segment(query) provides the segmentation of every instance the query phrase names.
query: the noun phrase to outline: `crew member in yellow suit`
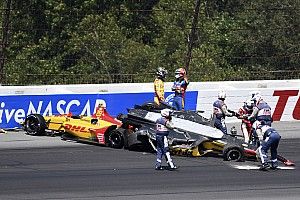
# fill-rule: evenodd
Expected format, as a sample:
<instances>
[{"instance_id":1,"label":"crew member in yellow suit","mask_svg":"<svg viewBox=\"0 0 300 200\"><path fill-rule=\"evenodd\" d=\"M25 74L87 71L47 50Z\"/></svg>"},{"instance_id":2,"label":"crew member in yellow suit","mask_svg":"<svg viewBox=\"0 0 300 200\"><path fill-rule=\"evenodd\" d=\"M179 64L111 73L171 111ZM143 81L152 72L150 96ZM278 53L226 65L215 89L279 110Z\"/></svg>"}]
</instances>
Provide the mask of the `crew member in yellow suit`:
<instances>
[{"instance_id":1,"label":"crew member in yellow suit","mask_svg":"<svg viewBox=\"0 0 300 200\"><path fill-rule=\"evenodd\" d=\"M164 92L164 84L167 73L167 70L161 67L159 67L156 71L156 75L157 75L156 79L154 81L154 89L155 93L154 98L154 102L159 105L160 103L165 101Z\"/></svg>"}]
</instances>

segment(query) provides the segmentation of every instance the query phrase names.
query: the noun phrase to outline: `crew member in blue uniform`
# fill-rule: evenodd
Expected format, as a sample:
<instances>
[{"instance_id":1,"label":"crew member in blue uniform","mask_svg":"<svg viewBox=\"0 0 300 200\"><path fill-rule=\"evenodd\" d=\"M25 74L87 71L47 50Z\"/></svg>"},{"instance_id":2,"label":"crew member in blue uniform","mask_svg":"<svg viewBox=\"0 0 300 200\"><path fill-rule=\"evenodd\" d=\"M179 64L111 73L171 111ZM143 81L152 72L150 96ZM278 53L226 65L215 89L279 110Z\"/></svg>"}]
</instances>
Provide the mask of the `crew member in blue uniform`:
<instances>
[{"instance_id":1,"label":"crew member in blue uniform","mask_svg":"<svg viewBox=\"0 0 300 200\"><path fill-rule=\"evenodd\" d=\"M271 111L271 107L263 100L262 96L258 93L259 94L255 94L252 99L253 100L255 105L253 108L252 114L248 117L248 120L253 121L254 121L253 126L252 133L254 138L258 138L262 133L260 133L261 129L256 129L262 120L265 124L271 126L272 122Z\"/></svg>"},{"instance_id":2,"label":"crew member in blue uniform","mask_svg":"<svg viewBox=\"0 0 300 200\"><path fill-rule=\"evenodd\" d=\"M277 151L278 147L281 137L279 133L273 128L267 124L263 121L261 121L257 128L261 130L260 132L262 135L262 140L260 144L261 144L256 151L257 155L261 162L261 165L260 170L267 170L267 168L276 169L278 166L277 155ZM271 167L269 166L268 155L267 155L269 148L271 151L271 157L270 164L271 162Z\"/></svg>"},{"instance_id":3,"label":"crew member in blue uniform","mask_svg":"<svg viewBox=\"0 0 300 200\"><path fill-rule=\"evenodd\" d=\"M214 125L217 129L221 130L224 134L227 134L227 128L225 122L225 118L226 116L230 117L235 116L235 113L229 112L225 103L226 93L225 91L220 91L218 94L218 100L216 100L213 104L213 112L215 120Z\"/></svg>"},{"instance_id":4,"label":"crew member in blue uniform","mask_svg":"<svg viewBox=\"0 0 300 200\"><path fill-rule=\"evenodd\" d=\"M161 109L161 117L157 119L156 124L156 134L157 150L157 154L155 168L157 170L163 170L162 163L162 157L165 156L168 165L170 170L174 170L178 167L174 164L170 155L168 144L167 136L169 135L169 131L174 128L172 123L170 114L171 110L167 109L163 109L162 111Z\"/></svg>"},{"instance_id":5,"label":"crew member in blue uniform","mask_svg":"<svg viewBox=\"0 0 300 200\"><path fill-rule=\"evenodd\" d=\"M172 104L175 109L180 111L185 109L184 108L185 102L184 103L185 93L189 82L186 75L186 71L184 68L180 68L175 71L175 79L174 83L172 87L172 91L176 92L173 100L173 104Z\"/></svg>"},{"instance_id":6,"label":"crew member in blue uniform","mask_svg":"<svg viewBox=\"0 0 300 200\"><path fill-rule=\"evenodd\" d=\"M255 106L253 107L253 111L251 115L247 118L250 120L255 120L260 122L263 121L268 125L271 126L272 121L271 112L271 107L265 102L260 94L255 94L252 99L254 102Z\"/></svg>"}]
</instances>

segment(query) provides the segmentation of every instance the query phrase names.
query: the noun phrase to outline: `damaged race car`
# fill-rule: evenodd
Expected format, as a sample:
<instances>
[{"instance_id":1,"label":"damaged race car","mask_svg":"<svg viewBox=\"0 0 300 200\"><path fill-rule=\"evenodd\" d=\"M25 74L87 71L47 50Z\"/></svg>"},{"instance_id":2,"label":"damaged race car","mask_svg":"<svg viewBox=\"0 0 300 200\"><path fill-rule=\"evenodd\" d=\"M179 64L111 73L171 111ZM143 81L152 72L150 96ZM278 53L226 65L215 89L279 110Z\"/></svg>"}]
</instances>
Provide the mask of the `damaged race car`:
<instances>
[{"instance_id":1,"label":"damaged race car","mask_svg":"<svg viewBox=\"0 0 300 200\"><path fill-rule=\"evenodd\" d=\"M217 129L213 125L213 119L208 119L202 116L200 111L174 111L172 113L172 121L175 129L171 130L168 137L170 152L174 155L191 156L196 157L206 155L222 156L226 161L243 161L247 159L256 160L255 146L244 142L244 140L234 133L228 135L224 135L223 132ZM156 121L160 116L160 111L165 108L173 109L169 104L161 104L158 106L155 102L151 102L141 105L135 105L133 109L128 109L128 113L125 115L120 115L118 119L122 121L122 126L115 130L121 135L123 135L125 148L130 149L155 150L156 144L155 138L156 134ZM279 155L277 159L288 165L293 165L293 163Z\"/></svg>"},{"instance_id":2,"label":"damaged race car","mask_svg":"<svg viewBox=\"0 0 300 200\"><path fill-rule=\"evenodd\" d=\"M95 113L91 116L81 116L69 114L48 116L43 116L39 114L31 114L26 117L24 122L21 123L27 135L53 135L57 134L61 135L62 139L67 140L73 140L81 142L95 143L115 148L122 148L124 143L123 138L116 130L122 123L114 117L110 116L103 104L99 104L97 108Z\"/></svg>"}]
</instances>

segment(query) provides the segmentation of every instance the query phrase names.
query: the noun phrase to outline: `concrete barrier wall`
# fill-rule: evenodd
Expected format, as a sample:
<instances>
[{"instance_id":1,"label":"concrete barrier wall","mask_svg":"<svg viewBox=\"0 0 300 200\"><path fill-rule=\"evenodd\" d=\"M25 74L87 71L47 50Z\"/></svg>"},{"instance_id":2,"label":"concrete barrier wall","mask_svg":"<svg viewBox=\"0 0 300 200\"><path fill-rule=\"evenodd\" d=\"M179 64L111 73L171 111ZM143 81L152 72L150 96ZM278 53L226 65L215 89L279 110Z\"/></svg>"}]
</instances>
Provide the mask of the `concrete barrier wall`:
<instances>
[{"instance_id":1,"label":"concrete barrier wall","mask_svg":"<svg viewBox=\"0 0 300 200\"><path fill-rule=\"evenodd\" d=\"M0 86L0 95L37 94L54 94L95 93L121 93L144 92L153 92L153 83L125 83L121 84L98 84L64 85L54 85L32 86ZM298 80L280 80L276 81L272 80L252 81L237 81L215 82L191 82L188 88L190 90L202 91L203 90L217 90L224 89L228 91L234 89L247 89L251 90L270 89L281 89L298 88L299 90L300 84L300 79ZM165 90L170 92L173 83L167 82L165 85Z\"/></svg>"},{"instance_id":2,"label":"concrete barrier wall","mask_svg":"<svg viewBox=\"0 0 300 200\"><path fill-rule=\"evenodd\" d=\"M9 128L17 126L19 122L24 120L25 116L31 113L40 113L44 115L61 114L71 112L75 114L92 114L99 101L105 101L109 112L113 115L121 113L126 113L126 109L134 106L134 104L140 104L144 102L153 100L153 83L137 83L127 84L122 84L68 85L20 86L0 86L0 128ZM293 80L271 81L239 81L217 82L191 82L188 88L186 98L186 109L199 110L204 110L204 117L210 117L212 112L212 104L217 98L218 90L225 90L227 94L226 102L230 110L237 110L242 106L244 101L250 97L250 91L260 91L263 97L273 109L273 117L275 121L293 121L300 120L300 91L300 80ZM169 82L165 84L166 96L172 102L172 93L171 88L173 83ZM226 121L231 122L237 121L237 118L227 118Z\"/></svg>"},{"instance_id":3,"label":"concrete barrier wall","mask_svg":"<svg viewBox=\"0 0 300 200\"><path fill-rule=\"evenodd\" d=\"M206 115L210 112L211 114L212 108L211 104L215 100L219 90L225 90L227 94L226 102L229 109L234 110L238 110L242 105L244 101L250 97L251 91L260 91L264 100L271 106L273 113L273 117L274 121L291 121L300 120L300 91L299 93L300 85L300 80L291 80L287 81L256 81L234 82L215 82L203 84L202 88L198 85L199 90L197 102L197 109L205 111ZM227 118L226 121L236 121L236 119L231 118Z\"/></svg>"}]
</instances>

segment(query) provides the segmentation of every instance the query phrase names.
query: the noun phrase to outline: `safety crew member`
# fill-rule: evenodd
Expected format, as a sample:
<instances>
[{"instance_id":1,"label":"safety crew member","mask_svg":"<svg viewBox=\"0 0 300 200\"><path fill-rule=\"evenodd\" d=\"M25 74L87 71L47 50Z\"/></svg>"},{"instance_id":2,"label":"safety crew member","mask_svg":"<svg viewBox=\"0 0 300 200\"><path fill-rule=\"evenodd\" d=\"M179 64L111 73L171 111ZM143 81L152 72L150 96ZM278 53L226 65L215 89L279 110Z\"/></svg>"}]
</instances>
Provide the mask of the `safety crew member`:
<instances>
[{"instance_id":1,"label":"safety crew member","mask_svg":"<svg viewBox=\"0 0 300 200\"><path fill-rule=\"evenodd\" d=\"M262 133L259 133L260 129L257 130L256 128L261 121L264 121L264 123L270 126L271 126L272 121L271 112L271 107L265 102L260 94L257 94L253 96L252 100L254 101L254 105L252 114L248 117L248 120L253 121L254 121L253 126L252 132L253 136L257 138Z\"/></svg>"},{"instance_id":2,"label":"safety crew member","mask_svg":"<svg viewBox=\"0 0 300 200\"><path fill-rule=\"evenodd\" d=\"M225 118L226 116L230 117L238 115L233 112L229 112L228 108L227 110L227 105L225 104L226 92L224 91L220 91L218 94L218 100L216 100L213 104L213 113L215 120L214 125L217 129L221 130L224 134L227 134L227 128L225 122Z\"/></svg>"},{"instance_id":3,"label":"safety crew member","mask_svg":"<svg viewBox=\"0 0 300 200\"><path fill-rule=\"evenodd\" d=\"M172 123L171 121L171 117L170 112L172 111L168 109L164 109L162 110L161 111L161 117L157 119L156 124L156 136L157 148L157 152L155 168L157 170L162 170L164 169L161 164L162 164L162 157L165 156L168 165L170 170L174 170L178 167L174 164L170 155L167 136L169 135L169 131L174 128Z\"/></svg>"},{"instance_id":4,"label":"safety crew member","mask_svg":"<svg viewBox=\"0 0 300 200\"><path fill-rule=\"evenodd\" d=\"M159 105L160 103L165 101L164 92L164 84L167 73L167 70L161 67L158 67L156 71L156 75L157 75L155 80L154 81L154 93L155 91L154 98L154 102Z\"/></svg>"},{"instance_id":5,"label":"safety crew member","mask_svg":"<svg viewBox=\"0 0 300 200\"><path fill-rule=\"evenodd\" d=\"M260 122L263 121L268 125L271 126L272 121L271 112L271 107L265 102L260 94L256 94L252 99L254 102L255 106L253 107L253 111L251 115L247 118L250 120L254 120L253 119Z\"/></svg>"},{"instance_id":6,"label":"safety crew member","mask_svg":"<svg viewBox=\"0 0 300 200\"><path fill-rule=\"evenodd\" d=\"M261 130L260 133L262 133L263 140L259 143L261 144L256 151L258 157L261 163L260 171L261 170L267 170L267 168L276 169L278 166L277 155L277 151L278 147L281 137L279 133L273 128L267 124L263 121L261 121L257 128ZM270 149L271 153L271 157L270 164L271 162L271 167L270 167L267 154L269 149Z\"/></svg>"},{"instance_id":7,"label":"safety crew member","mask_svg":"<svg viewBox=\"0 0 300 200\"><path fill-rule=\"evenodd\" d=\"M185 94L186 90L189 83L189 82L186 75L186 71L184 68L180 68L175 71L175 80L171 90L175 92L173 102L173 104L172 104L175 109L180 111L183 110L184 110L185 100L184 102Z\"/></svg>"},{"instance_id":8,"label":"safety crew member","mask_svg":"<svg viewBox=\"0 0 300 200\"><path fill-rule=\"evenodd\" d=\"M252 91L248 94L250 94L250 100L252 100L255 95L261 95L261 92L259 91Z\"/></svg>"}]
</instances>

